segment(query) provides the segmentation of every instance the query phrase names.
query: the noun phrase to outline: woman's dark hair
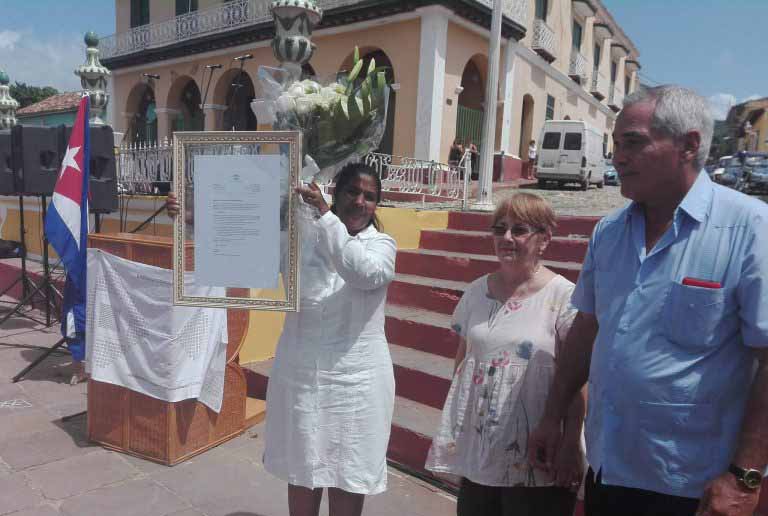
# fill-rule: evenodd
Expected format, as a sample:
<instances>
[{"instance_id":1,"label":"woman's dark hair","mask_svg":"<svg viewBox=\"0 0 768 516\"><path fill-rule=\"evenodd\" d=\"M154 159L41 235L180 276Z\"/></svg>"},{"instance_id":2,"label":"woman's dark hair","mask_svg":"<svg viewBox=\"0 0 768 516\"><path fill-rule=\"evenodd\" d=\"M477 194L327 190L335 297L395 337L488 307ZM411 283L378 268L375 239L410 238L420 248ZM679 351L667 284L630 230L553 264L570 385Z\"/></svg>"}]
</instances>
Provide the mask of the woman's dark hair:
<instances>
[{"instance_id":1,"label":"woman's dark hair","mask_svg":"<svg viewBox=\"0 0 768 516\"><path fill-rule=\"evenodd\" d=\"M336 207L338 200L338 196L347 189L350 183L360 175L367 175L373 179L376 189L376 205L381 201L382 187L380 178L375 169L370 166L363 163L358 162L356 163L350 163L344 166L336 175L334 181L335 185L333 195L333 204L331 208L332 213L336 213ZM382 225L375 212L369 224L373 224L374 228L381 231Z\"/></svg>"}]
</instances>

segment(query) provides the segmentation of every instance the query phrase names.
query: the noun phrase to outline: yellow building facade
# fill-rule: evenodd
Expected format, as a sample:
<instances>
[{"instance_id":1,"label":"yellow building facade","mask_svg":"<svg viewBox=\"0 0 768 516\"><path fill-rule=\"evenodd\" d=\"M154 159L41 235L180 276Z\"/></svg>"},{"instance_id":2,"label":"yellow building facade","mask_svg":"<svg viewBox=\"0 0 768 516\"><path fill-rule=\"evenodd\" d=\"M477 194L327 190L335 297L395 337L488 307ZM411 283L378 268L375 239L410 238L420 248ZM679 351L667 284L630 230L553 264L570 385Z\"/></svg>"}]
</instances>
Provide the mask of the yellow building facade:
<instances>
[{"instance_id":1,"label":"yellow building facade","mask_svg":"<svg viewBox=\"0 0 768 516\"><path fill-rule=\"evenodd\" d=\"M101 61L112 70L110 114L112 126L130 141L161 141L177 130L204 130L255 129L259 124L249 109L250 101L262 94L257 74L260 66L278 66L270 47L273 32L268 0L200 0L193 11L180 13L169 0L116 0L116 34L101 39ZM354 46L388 68L393 87L391 111L381 153L445 162L454 139L472 140L479 145L488 70L490 1L460 2L441 1L414 3L383 1L375 5L357 0L317 0L325 15L312 36L317 48L307 71L324 80L349 67ZM638 88L638 51L599 0L506 0L505 5L494 150L520 157L531 139L536 139L545 119L582 119L605 134L609 151L609 135L624 96ZM253 56L246 61L234 60L247 53Z\"/></svg>"}]
</instances>

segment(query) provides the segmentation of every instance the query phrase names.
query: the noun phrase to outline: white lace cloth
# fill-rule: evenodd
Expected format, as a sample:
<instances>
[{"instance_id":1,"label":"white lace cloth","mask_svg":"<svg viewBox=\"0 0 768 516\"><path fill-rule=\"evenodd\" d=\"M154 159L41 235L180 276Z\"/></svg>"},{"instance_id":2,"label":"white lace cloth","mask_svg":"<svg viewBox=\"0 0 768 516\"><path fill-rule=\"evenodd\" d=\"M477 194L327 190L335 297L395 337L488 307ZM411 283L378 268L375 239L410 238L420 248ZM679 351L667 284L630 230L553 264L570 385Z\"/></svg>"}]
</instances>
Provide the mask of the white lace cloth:
<instances>
[{"instance_id":1,"label":"white lace cloth","mask_svg":"<svg viewBox=\"0 0 768 516\"><path fill-rule=\"evenodd\" d=\"M91 377L95 380L121 386L170 403L194 397L217 413L221 409L226 361L227 325L226 309L173 306L172 301L172 271L123 259L97 249L88 249L88 280L86 352ZM190 285L184 288L194 296L222 296L225 289L194 287Z\"/></svg>"}]
</instances>

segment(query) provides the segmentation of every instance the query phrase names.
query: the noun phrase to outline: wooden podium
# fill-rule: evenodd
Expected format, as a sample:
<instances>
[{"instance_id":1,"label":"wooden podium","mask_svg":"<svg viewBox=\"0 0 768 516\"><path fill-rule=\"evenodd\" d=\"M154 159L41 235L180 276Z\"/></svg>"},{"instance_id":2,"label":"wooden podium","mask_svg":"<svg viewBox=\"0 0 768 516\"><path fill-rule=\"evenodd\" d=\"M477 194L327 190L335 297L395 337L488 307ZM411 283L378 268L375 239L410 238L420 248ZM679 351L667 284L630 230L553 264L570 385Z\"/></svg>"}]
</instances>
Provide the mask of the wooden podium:
<instances>
[{"instance_id":1,"label":"wooden podium","mask_svg":"<svg viewBox=\"0 0 768 516\"><path fill-rule=\"evenodd\" d=\"M171 403L132 391L126 388L92 380L88 381L88 437L105 447L168 465L174 465L236 436L265 417L265 401L246 397L246 379L237 359L243 343L249 320L249 311L229 309L227 314L228 324L228 341L223 403L219 415L194 399ZM168 269L172 268L172 238L118 233L89 235L89 246L129 260Z\"/></svg>"}]
</instances>

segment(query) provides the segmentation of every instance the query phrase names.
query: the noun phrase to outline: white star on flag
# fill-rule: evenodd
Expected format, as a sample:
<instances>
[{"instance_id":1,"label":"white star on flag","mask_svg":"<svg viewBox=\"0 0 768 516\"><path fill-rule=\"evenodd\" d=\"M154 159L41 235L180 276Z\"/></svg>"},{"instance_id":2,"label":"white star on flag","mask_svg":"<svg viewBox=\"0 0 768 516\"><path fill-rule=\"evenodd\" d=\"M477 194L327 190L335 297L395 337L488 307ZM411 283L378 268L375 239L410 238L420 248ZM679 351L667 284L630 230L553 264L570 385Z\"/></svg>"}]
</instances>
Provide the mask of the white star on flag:
<instances>
[{"instance_id":1,"label":"white star on flag","mask_svg":"<svg viewBox=\"0 0 768 516\"><path fill-rule=\"evenodd\" d=\"M81 171L75 157L79 151L81 147L68 147L65 155L62 162L62 166L60 172L61 177L68 166L75 169L79 172Z\"/></svg>"}]
</instances>

